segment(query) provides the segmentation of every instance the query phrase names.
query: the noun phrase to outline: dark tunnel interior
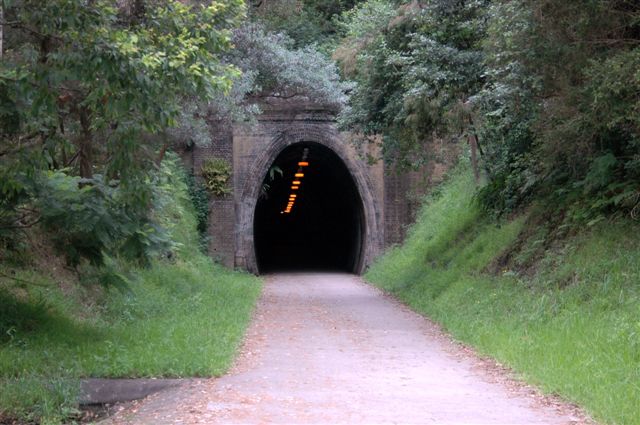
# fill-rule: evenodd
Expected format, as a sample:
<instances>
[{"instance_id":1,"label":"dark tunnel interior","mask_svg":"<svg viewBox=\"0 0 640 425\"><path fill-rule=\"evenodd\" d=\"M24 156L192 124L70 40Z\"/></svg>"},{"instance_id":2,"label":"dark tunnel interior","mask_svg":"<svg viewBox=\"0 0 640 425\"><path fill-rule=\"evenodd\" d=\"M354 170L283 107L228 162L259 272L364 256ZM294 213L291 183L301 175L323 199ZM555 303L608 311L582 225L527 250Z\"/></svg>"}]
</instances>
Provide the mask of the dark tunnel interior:
<instances>
[{"instance_id":1,"label":"dark tunnel interior","mask_svg":"<svg viewBox=\"0 0 640 425\"><path fill-rule=\"evenodd\" d=\"M304 142L292 145L283 150L273 163L263 182L263 189L256 206L254 221L254 240L259 273L312 270L358 272L364 236L364 220L362 201L352 176L343 162L332 150L316 143ZM303 176L295 177L301 171Z\"/></svg>"}]
</instances>

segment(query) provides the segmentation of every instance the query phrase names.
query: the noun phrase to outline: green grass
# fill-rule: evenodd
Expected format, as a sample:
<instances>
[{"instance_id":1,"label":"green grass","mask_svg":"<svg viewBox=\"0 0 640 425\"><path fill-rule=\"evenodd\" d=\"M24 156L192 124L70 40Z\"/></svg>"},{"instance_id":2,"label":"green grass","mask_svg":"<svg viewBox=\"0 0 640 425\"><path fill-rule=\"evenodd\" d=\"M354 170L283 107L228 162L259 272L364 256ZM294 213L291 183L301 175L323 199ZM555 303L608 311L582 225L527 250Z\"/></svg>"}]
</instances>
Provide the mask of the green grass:
<instances>
[{"instance_id":1,"label":"green grass","mask_svg":"<svg viewBox=\"0 0 640 425\"><path fill-rule=\"evenodd\" d=\"M543 232L531 227L536 221L523 216L497 225L482 216L472 201L474 186L469 171L459 170L442 189L440 195L427 201L405 244L392 249L373 266L366 276L369 281L390 292L417 311L441 323L455 338L475 346L482 353L509 365L526 380L538 385L547 393L556 393L582 406L597 419L609 424L640 424L640 236L640 225L625 221L601 223L541 252L534 273L522 274L517 264L529 259ZM517 248L512 261L496 276L487 271L495 268L493 261L507 250ZM524 244L516 244L517 238L527 238ZM539 214L543 207L529 213Z\"/></svg>"},{"instance_id":2,"label":"green grass","mask_svg":"<svg viewBox=\"0 0 640 425\"><path fill-rule=\"evenodd\" d=\"M219 376L228 369L237 351L261 288L260 280L247 274L228 270L215 264L197 249L199 237L195 229L195 219L181 182L176 179L166 191L172 202L165 202L160 219L171 229L173 238L178 244L175 258L170 261L156 261L151 267L132 270L134 277L127 290L105 289L80 285L67 285L65 290L42 270L14 270L17 278L34 283L18 288L5 281L0 282L0 418L15 418L46 423L60 423L76 413L79 378L85 377L172 377Z\"/></svg>"}]
</instances>

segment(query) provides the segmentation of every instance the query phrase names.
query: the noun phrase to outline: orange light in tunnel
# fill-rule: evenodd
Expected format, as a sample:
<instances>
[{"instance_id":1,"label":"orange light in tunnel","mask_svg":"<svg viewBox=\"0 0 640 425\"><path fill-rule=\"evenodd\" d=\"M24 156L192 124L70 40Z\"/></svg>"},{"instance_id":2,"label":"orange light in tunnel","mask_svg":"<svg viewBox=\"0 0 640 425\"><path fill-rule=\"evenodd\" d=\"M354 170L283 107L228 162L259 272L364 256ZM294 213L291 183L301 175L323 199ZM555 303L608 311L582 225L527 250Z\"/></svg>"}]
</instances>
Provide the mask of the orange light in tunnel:
<instances>
[{"instance_id":1,"label":"orange light in tunnel","mask_svg":"<svg viewBox=\"0 0 640 425\"><path fill-rule=\"evenodd\" d=\"M299 188L299 186L291 186L291 189L294 190L298 190Z\"/></svg>"},{"instance_id":2,"label":"orange light in tunnel","mask_svg":"<svg viewBox=\"0 0 640 425\"><path fill-rule=\"evenodd\" d=\"M296 180L292 181L292 184L295 185L300 185L301 183L300 181Z\"/></svg>"},{"instance_id":3,"label":"orange light in tunnel","mask_svg":"<svg viewBox=\"0 0 640 425\"><path fill-rule=\"evenodd\" d=\"M290 198L295 198L298 196L296 194L292 194L291 193Z\"/></svg>"},{"instance_id":4,"label":"orange light in tunnel","mask_svg":"<svg viewBox=\"0 0 640 425\"><path fill-rule=\"evenodd\" d=\"M299 162L298 161L298 165L302 167L305 167L309 165L309 162L303 161Z\"/></svg>"},{"instance_id":5,"label":"orange light in tunnel","mask_svg":"<svg viewBox=\"0 0 640 425\"><path fill-rule=\"evenodd\" d=\"M305 176L304 175L303 173L295 173L295 175L293 175L297 178L301 178Z\"/></svg>"}]
</instances>

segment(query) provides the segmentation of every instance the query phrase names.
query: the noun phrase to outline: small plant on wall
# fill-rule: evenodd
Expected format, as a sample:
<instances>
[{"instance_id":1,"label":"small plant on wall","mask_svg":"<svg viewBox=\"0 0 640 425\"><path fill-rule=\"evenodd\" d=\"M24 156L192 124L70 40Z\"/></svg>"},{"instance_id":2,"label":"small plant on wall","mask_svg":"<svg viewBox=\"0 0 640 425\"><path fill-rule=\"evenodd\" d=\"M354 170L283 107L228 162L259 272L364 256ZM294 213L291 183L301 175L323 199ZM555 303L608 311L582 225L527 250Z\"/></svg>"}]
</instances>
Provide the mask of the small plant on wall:
<instances>
[{"instance_id":1,"label":"small plant on wall","mask_svg":"<svg viewBox=\"0 0 640 425\"><path fill-rule=\"evenodd\" d=\"M218 158L212 158L214 159L209 159L203 162L201 169L201 174L205 188L210 192L216 196L223 196L232 192L228 185L231 174L231 165L226 160Z\"/></svg>"}]
</instances>

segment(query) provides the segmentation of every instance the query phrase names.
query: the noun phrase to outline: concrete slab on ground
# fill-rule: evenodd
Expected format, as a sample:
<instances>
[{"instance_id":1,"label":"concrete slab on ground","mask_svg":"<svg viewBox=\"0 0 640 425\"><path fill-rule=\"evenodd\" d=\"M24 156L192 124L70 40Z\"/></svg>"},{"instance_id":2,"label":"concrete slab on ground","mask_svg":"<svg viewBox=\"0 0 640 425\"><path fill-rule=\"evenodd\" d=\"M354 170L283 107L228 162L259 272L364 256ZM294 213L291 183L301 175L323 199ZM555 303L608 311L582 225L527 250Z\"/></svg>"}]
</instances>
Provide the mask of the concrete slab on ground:
<instances>
[{"instance_id":1,"label":"concrete slab on ground","mask_svg":"<svg viewBox=\"0 0 640 425\"><path fill-rule=\"evenodd\" d=\"M144 398L150 395L166 389L178 386L189 382L191 380L185 379L107 379L91 378L81 380L79 404L84 405L111 404L136 400Z\"/></svg>"}]
</instances>

